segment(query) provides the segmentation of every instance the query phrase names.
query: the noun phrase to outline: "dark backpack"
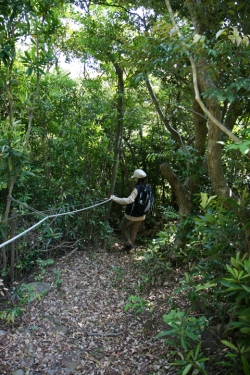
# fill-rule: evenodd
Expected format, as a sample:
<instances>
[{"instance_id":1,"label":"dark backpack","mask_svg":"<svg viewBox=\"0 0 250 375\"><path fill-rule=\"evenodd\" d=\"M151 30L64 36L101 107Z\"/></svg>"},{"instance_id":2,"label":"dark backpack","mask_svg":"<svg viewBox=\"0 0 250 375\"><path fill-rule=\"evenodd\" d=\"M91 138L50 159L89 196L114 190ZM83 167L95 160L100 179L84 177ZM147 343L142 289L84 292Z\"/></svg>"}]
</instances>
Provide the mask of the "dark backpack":
<instances>
[{"instance_id":1,"label":"dark backpack","mask_svg":"<svg viewBox=\"0 0 250 375\"><path fill-rule=\"evenodd\" d=\"M151 186L147 184L145 185L140 185L136 186L137 191L138 189L138 194L136 198L134 203L132 205L131 213L125 212L132 216L139 217L151 212L152 212L154 201L154 197Z\"/></svg>"}]
</instances>

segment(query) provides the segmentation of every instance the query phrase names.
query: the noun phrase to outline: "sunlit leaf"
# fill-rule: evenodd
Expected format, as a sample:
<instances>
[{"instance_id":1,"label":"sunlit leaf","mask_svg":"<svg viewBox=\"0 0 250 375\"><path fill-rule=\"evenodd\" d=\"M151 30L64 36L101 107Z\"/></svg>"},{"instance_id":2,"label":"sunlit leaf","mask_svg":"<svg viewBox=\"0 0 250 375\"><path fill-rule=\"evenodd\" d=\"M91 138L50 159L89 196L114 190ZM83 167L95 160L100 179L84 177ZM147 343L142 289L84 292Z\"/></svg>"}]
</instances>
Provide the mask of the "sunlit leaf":
<instances>
[{"instance_id":1,"label":"sunlit leaf","mask_svg":"<svg viewBox=\"0 0 250 375\"><path fill-rule=\"evenodd\" d=\"M224 34L226 34L226 30L222 29L223 30L219 30L216 34L216 39L220 36Z\"/></svg>"},{"instance_id":2,"label":"sunlit leaf","mask_svg":"<svg viewBox=\"0 0 250 375\"><path fill-rule=\"evenodd\" d=\"M236 346L230 342L226 340L221 340L222 343L226 346L232 349L237 352L238 352L238 350Z\"/></svg>"},{"instance_id":3,"label":"sunlit leaf","mask_svg":"<svg viewBox=\"0 0 250 375\"><path fill-rule=\"evenodd\" d=\"M193 40L194 43L196 43L201 39L202 35L196 34L195 33Z\"/></svg>"}]
</instances>

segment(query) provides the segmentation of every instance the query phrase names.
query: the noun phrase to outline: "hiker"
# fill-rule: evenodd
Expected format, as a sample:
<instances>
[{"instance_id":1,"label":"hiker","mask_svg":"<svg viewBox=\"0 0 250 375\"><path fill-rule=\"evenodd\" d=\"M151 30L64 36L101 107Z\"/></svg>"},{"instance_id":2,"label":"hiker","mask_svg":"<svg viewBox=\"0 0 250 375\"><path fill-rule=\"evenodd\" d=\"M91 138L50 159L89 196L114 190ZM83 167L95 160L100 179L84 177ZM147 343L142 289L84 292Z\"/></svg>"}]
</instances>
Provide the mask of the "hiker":
<instances>
[{"instance_id":1,"label":"hiker","mask_svg":"<svg viewBox=\"0 0 250 375\"><path fill-rule=\"evenodd\" d=\"M147 209L145 210L145 204L148 205L145 196L142 199L142 192L148 190L152 193L151 187L147 184L146 179L146 173L140 169L136 169L133 174L134 175L130 178L134 178L135 186L129 197L125 198L119 198L112 194L110 198L117 203L123 205L127 205L125 211L125 215L122 220L120 224L121 233L124 245L123 250L129 253L133 248L137 233L142 222L146 217ZM139 206L139 199L140 197L140 202L144 204L144 206ZM145 202L142 202L144 198Z\"/></svg>"}]
</instances>

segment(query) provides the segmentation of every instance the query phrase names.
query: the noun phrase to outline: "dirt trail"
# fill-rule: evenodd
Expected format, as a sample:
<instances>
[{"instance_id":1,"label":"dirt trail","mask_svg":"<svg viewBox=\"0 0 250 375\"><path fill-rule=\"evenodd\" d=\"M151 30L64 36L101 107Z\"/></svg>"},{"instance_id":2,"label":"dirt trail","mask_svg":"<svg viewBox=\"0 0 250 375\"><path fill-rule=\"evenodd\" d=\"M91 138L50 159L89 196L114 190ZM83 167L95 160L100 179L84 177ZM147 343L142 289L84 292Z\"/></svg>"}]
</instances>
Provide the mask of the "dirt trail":
<instances>
[{"instance_id":1,"label":"dirt trail","mask_svg":"<svg viewBox=\"0 0 250 375\"><path fill-rule=\"evenodd\" d=\"M71 256L57 261L55 266L49 269L42 280L51 284L50 292L40 301L33 302L21 318L20 325L7 331L1 338L0 345L0 374L30 375L37 374L53 375L62 374L111 375L116 374L123 375L164 374L173 375L177 373L176 369L169 365L170 355L163 340L155 338L156 334L164 329L162 320L162 316L167 310L166 300L173 292L176 287L172 273L171 280L166 280L162 286L151 290L145 297L155 305L154 313L146 312L136 316L130 311L124 312L124 308L130 295L138 294L138 270L132 259L131 255L124 254L120 251L106 252L89 250L76 252ZM54 283L53 270L57 269L63 282L59 290Z\"/></svg>"}]
</instances>

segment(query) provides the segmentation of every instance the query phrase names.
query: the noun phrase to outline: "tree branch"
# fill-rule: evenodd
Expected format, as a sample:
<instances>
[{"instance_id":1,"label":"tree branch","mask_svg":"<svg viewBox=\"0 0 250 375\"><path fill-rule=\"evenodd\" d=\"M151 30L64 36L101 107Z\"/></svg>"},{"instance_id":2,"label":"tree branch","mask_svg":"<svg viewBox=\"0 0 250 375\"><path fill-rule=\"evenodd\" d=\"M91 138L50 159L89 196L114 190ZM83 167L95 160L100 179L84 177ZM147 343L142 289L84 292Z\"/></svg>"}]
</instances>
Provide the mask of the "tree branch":
<instances>
[{"instance_id":1,"label":"tree branch","mask_svg":"<svg viewBox=\"0 0 250 375\"><path fill-rule=\"evenodd\" d=\"M183 146L183 142L180 134L170 125L162 111L160 106L148 77L145 79L148 90L152 100L160 117L166 128L172 135L174 139L175 139L179 146Z\"/></svg>"},{"instance_id":2,"label":"tree branch","mask_svg":"<svg viewBox=\"0 0 250 375\"><path fill-rule=\"evenodd\" d=\"M219 121L218 121L206 107L202 101L200 97L200 95L198 85L197 69L193 58L190 54L186 45L184 41L181 33L175 20L172 8L171 7L169 0L165 0L165 3L167 8L173 25L176 30L181 41L181 43L187 55L191 65L193 78L193 84L195 92L195 98L198 103L203 111L214 124L218 127L234 141L236 142L240 142L240 139L236 136Z\"/></svg>"}]
</instances>

